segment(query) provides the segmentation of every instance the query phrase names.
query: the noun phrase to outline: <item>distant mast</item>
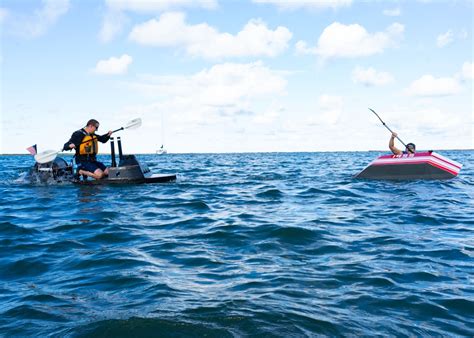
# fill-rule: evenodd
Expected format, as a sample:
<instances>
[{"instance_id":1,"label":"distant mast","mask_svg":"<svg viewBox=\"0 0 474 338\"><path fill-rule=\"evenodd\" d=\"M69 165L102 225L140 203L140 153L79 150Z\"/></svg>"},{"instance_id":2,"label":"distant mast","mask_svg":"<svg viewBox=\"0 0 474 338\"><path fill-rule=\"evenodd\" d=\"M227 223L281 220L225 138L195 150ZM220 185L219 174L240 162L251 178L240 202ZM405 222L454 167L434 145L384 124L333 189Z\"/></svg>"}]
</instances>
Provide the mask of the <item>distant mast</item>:
<instances>
[{"instance_id":1,"label":"distant mast","mask_svg":"<svg viewBox=\"0 0 474 338\"><path fill-rule=\"evenodd\" d=\"M163 113L161 113L161 139L162 137L161 147L155 152L160 155L162 154L166 154L167 152L167 151L164 147L164 132Z\"/></svg>"}]
</instances>

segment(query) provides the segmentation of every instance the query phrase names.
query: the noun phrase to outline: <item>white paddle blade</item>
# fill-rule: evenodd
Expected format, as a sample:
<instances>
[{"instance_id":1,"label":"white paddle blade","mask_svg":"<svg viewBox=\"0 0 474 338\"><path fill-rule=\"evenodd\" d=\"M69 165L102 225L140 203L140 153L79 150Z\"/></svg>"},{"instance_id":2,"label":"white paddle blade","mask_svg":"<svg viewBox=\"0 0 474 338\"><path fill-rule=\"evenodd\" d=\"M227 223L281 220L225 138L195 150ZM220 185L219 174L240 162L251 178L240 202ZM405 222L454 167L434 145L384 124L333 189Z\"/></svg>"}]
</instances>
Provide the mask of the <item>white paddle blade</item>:
<instances>
[{"instance_id":1,"label":"white paddle blade","mask_svg":"<svg viewBox=\"0 0 474 338\"><path fill-rule=\"evenodd\" d=\"M59 152L54 150L46 150L35 155L34 158L37 163L42 164L50 162L54 160L57 156Z\"/></svg>"},{"instance_id":2,"label":"white paddle blade","mask_svg":"<svg viewBox=\"0 0 474 338\"><path fill-rule=\"evenodd\" d=\"M129 121L125 127L125 129L135 129L141 126L142 123L141 118L137 118L130 121Z\"/></svg>"}]
</instances>

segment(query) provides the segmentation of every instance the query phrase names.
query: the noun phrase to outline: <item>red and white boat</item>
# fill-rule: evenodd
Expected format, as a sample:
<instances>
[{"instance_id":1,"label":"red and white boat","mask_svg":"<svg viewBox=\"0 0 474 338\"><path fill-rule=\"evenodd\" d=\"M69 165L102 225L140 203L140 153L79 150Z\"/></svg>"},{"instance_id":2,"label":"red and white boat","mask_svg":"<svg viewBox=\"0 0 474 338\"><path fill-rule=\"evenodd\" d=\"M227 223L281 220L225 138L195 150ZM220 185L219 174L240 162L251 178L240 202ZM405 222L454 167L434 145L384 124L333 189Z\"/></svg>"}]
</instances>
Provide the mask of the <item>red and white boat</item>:
<instances>
[{"instance_id":1,"label":"red and white boat","mask_svg":"<svg viewBox=\"0 0 474 338\"><path fill-rule=\"evenodd\" d=\"M399 180L434 179L449 179L457 176L462 167L460 163L449 159L433 151L421 152L413 154L391 155L380 156L355 176L355 178L376 179Z\"/></svg>"}]
</instances>

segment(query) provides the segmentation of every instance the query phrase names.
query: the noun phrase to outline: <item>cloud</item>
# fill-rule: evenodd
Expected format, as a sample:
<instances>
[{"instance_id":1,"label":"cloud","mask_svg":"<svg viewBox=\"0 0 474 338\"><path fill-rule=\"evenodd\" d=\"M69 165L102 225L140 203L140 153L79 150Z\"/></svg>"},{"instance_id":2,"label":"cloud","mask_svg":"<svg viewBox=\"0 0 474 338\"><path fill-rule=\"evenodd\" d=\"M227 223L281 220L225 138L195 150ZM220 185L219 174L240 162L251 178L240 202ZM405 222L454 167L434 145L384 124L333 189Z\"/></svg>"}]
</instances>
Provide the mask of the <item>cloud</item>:
<instances>
[{"instance_id":1,"label":"cloud","mask_svg":"<svg viewBox=\"0 0 474 338\"><path fill-rule=\"evenodd\" d=\"M438 35L436 43L437 47L442 48L448 45L453 42L454 38L453 39L453 34L451 30L446 31L448 32Z\"/></svg>"},{"instance_id":2,"label":"cloud","mask_svg":"<svg viewBox=\"0 0 474 338\"><path fill-rule=\"evenodd\" d=\"M281 105L272 104L267 110L262 113L258 114L253 118L252 122L258 124L264 125L265 124L272 124L276 119L280 117L281 113L281 112L285 111L285 108Z\"/></svg>"},{"instance_id":3,"label":"cloud","mask_svg":"<svg viewBox=\"0 0 474 338\"><path fill-rule=\"evenodd\" d=\"M182 47L189 55L212 59L227 57L264 56L273 57L283 52L287 47L292 34L287 28L280 26L273 30L268 29L265 23L260 20L250 20L236 36L228 33L220 33L213 27L205 23L190 25L185 22L185 14L176 12L163 13L158 20L153 19L134 27L128 38L138 44L161 47Z\"/></svg>"},{"instance_id":4,"label":"cloud","mask_svg":"<svg viewBox=\"0 0 474 338\"><path fill-rule=\"evenodd\" d=\"M0 7L0 24L3 24L8 16L9 15L9 11L7 9L3 8Z\"/></svg>"},{"instance_id":5,"label":"cloud","mask_svg":"<svg viewBox=\"0 0 474 338\"><path fill-rule=\"evenodd\" d=\"M270 111L267 111L254 117L253 122L253 123L260 124L270 124L274 122L276 118L278 118L280 115L278 111L272 110L268 110Z\"/></svg>"},{"instance_id":6,"label":"cloud","mask_svg":"<svg viewBox=\"0 0 474 338\"><path fill-rule=\"evenodd\" d=\"M467 30L464 29L462 30L458 33L458 38L462 40L463 40L467 39L469 35L468 34Z\"/></svg>"},{"instance_id":7,"label":"cloud","mask_svg":"<svg viewBox=\"0 0 474 338\"><path fill-rule=\"evenodd\" d=\"M348 7L352 4L352 0L320 0L316 1L298 0L294 0L290 1L286 0L253 0L254 3L265 4L269 4L277 6L281 10L295 10L303 8L304 9L316 9L316 10L329 8L333 9L337 9L343 7Z\"/></svg>"},{"instance_id":8,"label":"cloud","mask_svg":"<svg viewBox=\"0 0 474 338\"><path fill-rule=\"evenodd\" d=\"M373 68L370 67L366 69L360 67L356 67L353 71L352 75L352 79L354 83L361 84L368 86L382 86L393 82L393 78L391 74L387 72L378 72Z\"/></svg>"},{"instance_id":9,"label":"cloud","mask_svg":"<svg viewBox=\"0 0 474 338\"><path fill-rule=\"evenodd\" d=\"M462 78L465 79L474 79L474 66L472 62L465 62L462 67Z\"/></svg>"},{"instance_id":10,"label":"cloud","mask_svg":"<svg viewBox=\"0 0 474 338\"><path fill-rule=\"evenodd\" d=\"M300 41L296 44L296 48L299 53L306 54L313 54L318 55L324 59L329 58L351 58L367 56L381 53L387 48L397 46L397 41L403 37L404 30L404 26L398 23L395 23L388 27L385 32L370 33L362 26L358 24L345 25L338 22L335 22L324 29L318 40L316 47L308 47L306 42Z\"/></svg>"},{"instance_id":11,"label":"cloud","mask_svg":"<svg viewBox=\"0 0 474 338\"><path fill-rule=\"evenodd\" d=\"M164 114L167 132L175 136L167 138L166 145L170 151L195 152L210 151L214 152L251 151L271 149L275 146L271 134L278 125L279 120L285 110L279 101L286 95L287 80L284 78L290 73L269 68L261 61L247 63L221 63L191 74L170 76L140 75L133 81L122 82L126 90L131 90L148 96L156 102L127 108L124 119L132 113L141 117L147 122L142 132L152 141L149 145L139 144L139 148L153 147L148 151L154 151L157 146L152 144L160 125L160 114ZM268 138L272 139L272 146L268 148Z\"/></svg>"},{"instance_id":12,"label":"cloud","mask_svg":"<svg viewBox=\"0 0 474 338\"><path fill-rule=\"evenodd\" d=\"M207 124L224 119L249 116L249 114L242 115L242 112L254 111L249 106L262 99L264 103L270 98L279 97L285 95L287 82L282 72L278 72L266 67L261 61L250 63L220 63L189 76L143 76L137 81L126 84L129 88L154 98L160 97L160 103L182 123L197 124L195 123ZM262 115L259 123L274 118L276 109L269 111Z\"/></svg>"},{"instance_id":13,"label":"cloud","mask_svg":"<svg viewBox=\"0 0 474 338\"><path fill-rule=\"evenodd\" d=\"M413 96L433 97L442 96L447 96L456 94L460 92L462 88L458 82L455 78L448 77L440 78L436 78L431 75L423 75L422 77L414 81L410 85L406 90L406 94Z\"/></svg>"},{"instance_id":14,"label":"cloud","mask_svg":"<svg viewBox=\"0 0 474 338\"><path fill-rule=\"evenodd\" d=\"M446 32L439 35L438 36L436 40L436 44L438 48L442 48L447 46L451 44L456 40L465 40L469 37L467 30L464 29L456 32L450 29Z\"/></svg>"},{"instance_id":15,"label":"cloud","mask_svg":"<svg viewBox=\"0 0 474 338\"><path fill-rule=\"evenodd\" d=\"M145 1L127 0L106 0L107 11L104 16L101 29L99 33L99 40L103 42L110 42L123 31L126 24L130 21L126 13L129 12L143 14L157 14L169 10L181 8L192 8L194 7L208 9L214 9L218 7L218 3L217 0L163 0L155 1L149 0Z\"/></svg>"},{"instance_id":16,"label":"cloud","mask_svg":"<svg viewBox=\"0 0 474 338\"><path fill-rule=\"evenodd\" d=\"M94 72L98 74L115 75L124 74L127 72L128 67L133 61L132 57L126 54L125 54L120 57L112 57L106 60L99 60L95 68Z\"/></svg>"},{"instance_id":17,"label":"cloud","mask_svg":"<svg viewBox=\"0 0 474 338\"><path fill-rule=\"evenodd\" d=\"M99 40L103 42L110 42L116 36L122 32L123 28L128 21L128 17L122 13L124 12L118 11L108 11L105 15L103 21L101 29L99 33Z\"/></svg>"},{"instance_id":18,"label":"cloud","mask_svg":"<svg viewBox=\"0 0 474 338\"><path fill-rule=\"evenodd\" d=\"M317 109L318 114L310 117L307 122L308 125L335 125L338 121L343 111L344 101L342 97L333 95L323 94L318 97L317 105Z\"/></svg>"},{"instance_id":19,"label":"cloud","mask_svg":"<svg viewBox=\"0 0 474 338\"><path fill-rule=\"evenodd\" d=\"M384 15L394 17L399 16L401 15L401 11L400 8L396 8L392 9L387 9L383 11L383 13Z\"/></svg>"},{"instance_id":20,"label":"cloud","mask_svg":"<svg viewBox=\"0 0 474 338\"><path fill-rule=\"evenodd\" d=\"M386 112L386 115L396 117L396 127L405 130L421 131L417 126L422 126L423 133L429 131L432 132L445 132L450 129L453 130L463 122L460 116L456 116L448 111L440 109L439 107L433 107L428 104L424 104L423 107L405 107L395 110Z\"/></svg>"},{"instance_id":21,"label":"cloud","mask_svg":"<svg viewBox=\"0 0 474 338\"><path fill-rule=\"evenodd\" d=\"M33 14L28 16L12 16L12 20L9 20L12 26L13 33L29 38L32 38L40 36L44 34L58 21L60 17L67 13L69 9L69 0L43 0L42 2L43 6L39 9L35 10Z\"/></svg>"},{"instance_id":22,"label":"cloud","mask_svg":"<svg viewBox=\"0 0 474 338\"><path fill-rule=\"evenodd\" d=\"M170 76L146 77L141 83L144 85L135 88L141 88L153 95L159 94L171 97L181 97L198 96L199 98L196 102L209 106L224 106L235 105L239 100L283 93L286 87L286 81L281 74L268 68L260 61L256 62L244 64L236 63L228 63L216 64L209 69L205 69L191 76Z\"/></svg>"},{"instance_id":23,"label":"cloud","mask_svg":"<svg viewBox=\"0 0 474 338\"><path fill-rule=\"evenodd\" d=\"M209 9L213 9L217 8L218 4L217 0L162 0L156 1L148 0L144 1L130 0L105 0L106 4L108 8L114 11L129 11L139 13L157 13L168 10L172 9L190 7L195 7Z\"/></svg>"}]
</instances>

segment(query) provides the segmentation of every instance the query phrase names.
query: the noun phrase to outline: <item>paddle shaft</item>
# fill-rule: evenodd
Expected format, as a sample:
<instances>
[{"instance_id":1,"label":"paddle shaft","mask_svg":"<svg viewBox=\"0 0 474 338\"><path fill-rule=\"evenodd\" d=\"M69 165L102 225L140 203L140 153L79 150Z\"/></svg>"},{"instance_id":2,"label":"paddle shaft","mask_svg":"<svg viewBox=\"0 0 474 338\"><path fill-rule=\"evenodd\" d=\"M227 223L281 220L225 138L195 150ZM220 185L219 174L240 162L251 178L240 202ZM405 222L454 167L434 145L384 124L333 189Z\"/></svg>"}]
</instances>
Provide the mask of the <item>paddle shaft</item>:
<instances>
[{"instance_id":1,"label":"paddle shaft","mask_svg":"<svg viewBox=\"0 0 474 338\"><path fill-rule=\"evenodd\" d=\"M380 117L373 109L369 108L369 110L373 112L378 118L387 129L393 134L393 132ZM405 147L406 149L406 145L398 136L398 134L396 137Z\"/></svg>"},{"instance_id":2,"label":"paddle shaft","mask_svg":"<svg viewBox=\"0 0 474 338\"><path fill-rule=\"evenodd\" d=\"M112 131L110 135L111 135L116 132L127 129L131 128L133 129L141 125L141 119L135 119L131 121L130 121L126 127L122 127ZM92 140L88 140L84 141L79 144L80 145L84 143L89 142L94 140L94 136L96 134L92 134ZM95 138L96 140L97 138L97 137ZM106 134L102 135L103 136Z\"/></svg>"},{"instance_id":3,"label":"paddle shaft","mask_svg":"<svg viewBox=\"0 0 474 338\"><path fill-rule=\"evenodd\" d=\"M51 151L44 153L46 152L36 154L35 157L36 162L41 164L53 161L56 157L58 153L64 150L71 150L74 148L64 149L64 148L58 151ZM139 118L132 120L124 127L122 127L111 132L111 134L112 134L118 131L128 129L134 129L140 126L141 126L141 120L142 119ZM79 145L89 142L98 140L97 139L97 135L93 134L91 139L90 140L82 141Z\"/></svg>"},{"instance_id":4,"label":"paddle shaft","mask_svg":"<svg viewBox=\"0 0 474 338\"><path fill-rule=\"evenodd\" d=\"M93 134L92 136L91 134L92 138L91 140L87 140L80 143L79 145L81 145L81 144L89 142L94 140L98 138L96 137L95 138L93 137L98 135ZM119 131L123 130L126 128L122 127L118 129L117 129L113 131L112 131L111 135L116 132Z\"/></svg>"}]
</instances>

